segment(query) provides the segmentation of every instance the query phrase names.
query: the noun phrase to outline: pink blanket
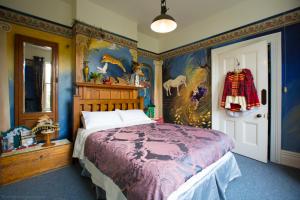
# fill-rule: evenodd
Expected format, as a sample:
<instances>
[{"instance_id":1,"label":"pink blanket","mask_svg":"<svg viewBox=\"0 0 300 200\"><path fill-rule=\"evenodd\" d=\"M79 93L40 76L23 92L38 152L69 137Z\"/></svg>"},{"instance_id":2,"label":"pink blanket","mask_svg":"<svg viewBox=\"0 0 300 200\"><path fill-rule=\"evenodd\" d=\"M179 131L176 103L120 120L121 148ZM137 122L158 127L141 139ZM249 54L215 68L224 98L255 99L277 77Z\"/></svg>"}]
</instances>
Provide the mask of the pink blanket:
<instances>
[{"instance_id":1,"label":"pink blanket","mask_svg":"<svg viewBox=\"0 0 300 200\"><path fill-rule=\"evenodd\" d=\"M156 200L165 199L183 183L209 165L216 161L233 148L233 143L231 139L223 133L216 131L172 124L154 124L156 123L121 128L117 128L98 132L91 134L87 139L85 145L85 156L103 173L112 179L116 185L120 188L125 196L130 200Z\"/></svg>"}]
</instances>

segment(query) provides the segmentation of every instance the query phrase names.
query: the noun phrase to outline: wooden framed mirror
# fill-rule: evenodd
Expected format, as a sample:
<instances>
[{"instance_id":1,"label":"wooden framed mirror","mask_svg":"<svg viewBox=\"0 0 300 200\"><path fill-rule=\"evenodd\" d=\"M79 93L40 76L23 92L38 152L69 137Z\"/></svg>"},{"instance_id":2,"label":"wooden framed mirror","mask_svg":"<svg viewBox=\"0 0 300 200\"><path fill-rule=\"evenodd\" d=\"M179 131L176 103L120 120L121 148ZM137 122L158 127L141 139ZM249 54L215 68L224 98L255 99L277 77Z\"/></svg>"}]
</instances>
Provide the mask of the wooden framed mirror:
<instances>
[{"instance_id":1,"label":"wooden framed mirror","mask_svg":"<svg viewBox=\"0 0 300 200\"><path fill-rule=\"evenodd\" d=\"M53 42L42 40L21 35L15 35L15 62L14 75L15 107L15 125L17 126L22 125L31 128L36 124L39 117L46 115L55 121L58 121L57 90L58 92L58 44Z\"/></svg>"}]
</instances>

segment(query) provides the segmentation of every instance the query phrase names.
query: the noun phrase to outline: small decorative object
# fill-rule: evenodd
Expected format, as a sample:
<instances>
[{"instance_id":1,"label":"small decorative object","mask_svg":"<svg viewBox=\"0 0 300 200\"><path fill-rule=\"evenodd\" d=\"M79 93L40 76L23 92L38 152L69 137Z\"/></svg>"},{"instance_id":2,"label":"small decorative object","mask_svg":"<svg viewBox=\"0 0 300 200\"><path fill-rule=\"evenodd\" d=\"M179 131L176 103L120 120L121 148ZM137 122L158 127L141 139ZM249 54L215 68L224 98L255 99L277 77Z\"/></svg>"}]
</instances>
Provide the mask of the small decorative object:
<instances>
[{"instance_id":1,"label":"small decorative object","mask_svg":"<svg viewBox=\"0 0 300 200\"><path fill-rule=\"evenodd\" d=\"M95 82L93 83L100 83L101 81L101 79L103 75L101 73L95 72L91 72L89 78Z\"/></svg>"},{"instance_id":2,"label":"small decorative object","mask_svg":"<svg viewBox=\"0 0 300 200\"><path fill-rule=\"evenodd\" d=\"M28 128L21 126L17 127L16 127L5 132L1 132L0 138L1 144L1 150L2 152L6 152L20 148L30 146L28 145L23 145L23 138L26 137L30 137L32 138L32 142L29 144L32 145L36 143L35 136L35 135L31 133L31 132Z\"/></svg>"},{"instance_id":3,"label":"small decorative object","mask_svg":"<svg viewBox=\"0 0 300 200\"><path fill-rule=\"evenodd\" d=\"M84 65L83 69L84 81L87 82L88 82L89 69L88 65L88 61L84 61L83 64Z\"/></svg>"},{"instance_id":4,"label":"small decorative object","mask_svg":"<svg viewBox=\"0 0 300 200\"><path fill-rule=\"evenodd\" d=\"M147 113L146 113L148 117L153 119L155 116L155 105L151 104L148 106L148 108Z\"/></svg>"},{"instance_id":5,"label":"small decorative object","mask_svg":"<svg viewBox=\"0 0 300 200\"><path fill-rule=\"evenodd\" d=\"M36 140L36 135L34 134L29 130L24 130L26 131L22 131L21 134L21 146L24 147L28 147L33 145L37 143Z\"/></svg>"},{"instance_id":6,"label":"small decorative object","mask_svg":"<svg viewBox=\"0 0 300 200\"><path fill-rule=\"evenodd\" d=\"M108 63L106 62L102 68L101 67L97 67L97 71L102 74L106 74L107 72L108 67ZM100 62L101 62L101 61L100 60Z\"/></svg>"},{"instance_id":7,"label":"small decorative object","mask_svg":"<svg viewBox=\"0 0 300 200\"><path fill-rule=\"evenodd\" d=\"M120 85L129 85L129 82L126 80L120 77L117 77L117 84Z\"/></svg>"},{"instance_id":8,"label":"small decorative object","mask_svg":"<svg viewBox=\"0 0 300 200\"><path fill-rule=\"evenodd\" d=\"M133 62L133 72L134 72L131 77L131 83L136 86L139 87L141 87L140 82L140 77L143 77L144 75L144 74L141 68L143 66L139 63L135 62Z\"/></svg>"},{"instance_id":9,"label":"small decorative object","mask_svg":"<svg viewBox=\"0 0 300 200\"><path fill-rule=\"evenodd\" d=\"M33 133L38 133L38 132L42 133L45 137L45 142L42 146L42 147L46 147L54 145L56 143L51 143L50 137L54 132L59 130L59 125L58 123L54 123L47 115L43 115L45 116L40 117L37 124L32 130Z\"/></svg>"},{"instance_id":10,"label":"small decorative object","mask_svg":"<svg viewBox=\"0 0 300 200\"><path fill-rule=\"evenodd\" d=\"M111 81L112 77L105 77L103 80L103 84L107 85L111 85L112 83L112 79Z\"/></svg>"},{"instance_id":11,"label":"small decorative object","mask_svg":"<svg viewBox=\"0 0 300 200\"><path fill-rule=\"evenodd\" d=\"M49 130L42 130L41 133L42 134L45 136L45 142L42 146L42 147L46 147L55 145L55 143L52 143L50 138L51 134L53 134L55 131L51 129L47 129Z\"/></svg>"}]
</instances>

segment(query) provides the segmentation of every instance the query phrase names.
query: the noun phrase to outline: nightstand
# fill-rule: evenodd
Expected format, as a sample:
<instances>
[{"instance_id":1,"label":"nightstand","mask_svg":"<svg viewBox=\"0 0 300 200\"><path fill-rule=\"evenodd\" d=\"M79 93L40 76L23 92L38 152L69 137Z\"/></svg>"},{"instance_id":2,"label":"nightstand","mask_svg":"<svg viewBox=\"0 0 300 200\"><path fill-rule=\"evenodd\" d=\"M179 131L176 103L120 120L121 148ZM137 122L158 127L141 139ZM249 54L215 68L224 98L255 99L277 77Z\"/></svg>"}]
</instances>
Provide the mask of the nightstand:
<instances>
[{"instance_id":1,"label":"nightstand","mask_svg":"<svg viewBox=\"0 0 300 200\"><path fill-rule=\"evenodd\" d=\"M54 141L55 145L47 147L42 147L42 143L35 146L24 149L1 154L0 157L0 185L2 185L10 183L40 174L50 170L55 169L71 164L72 160L72 144L68 139L63 139Z\"/></svg>"}]
</instances>

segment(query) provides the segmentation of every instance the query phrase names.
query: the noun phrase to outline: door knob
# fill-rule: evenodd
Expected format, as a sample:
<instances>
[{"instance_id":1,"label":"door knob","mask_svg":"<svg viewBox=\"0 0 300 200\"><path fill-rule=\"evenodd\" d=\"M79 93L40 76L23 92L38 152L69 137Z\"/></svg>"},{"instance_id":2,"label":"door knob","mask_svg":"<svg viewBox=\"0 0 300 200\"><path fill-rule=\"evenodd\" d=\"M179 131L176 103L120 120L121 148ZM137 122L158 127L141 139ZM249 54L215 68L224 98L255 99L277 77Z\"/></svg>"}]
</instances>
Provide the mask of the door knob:
<instances>
[{"instance_id":1,"label":"door knob","mask_svg":"<svg viewBox=\"0 0 300 200\"><path fill-rule=\"evenodd\" d=\"M256 118L261 118L263 116L260 114L255 115L258 117Z\"/></svg>"}]
</instances>

